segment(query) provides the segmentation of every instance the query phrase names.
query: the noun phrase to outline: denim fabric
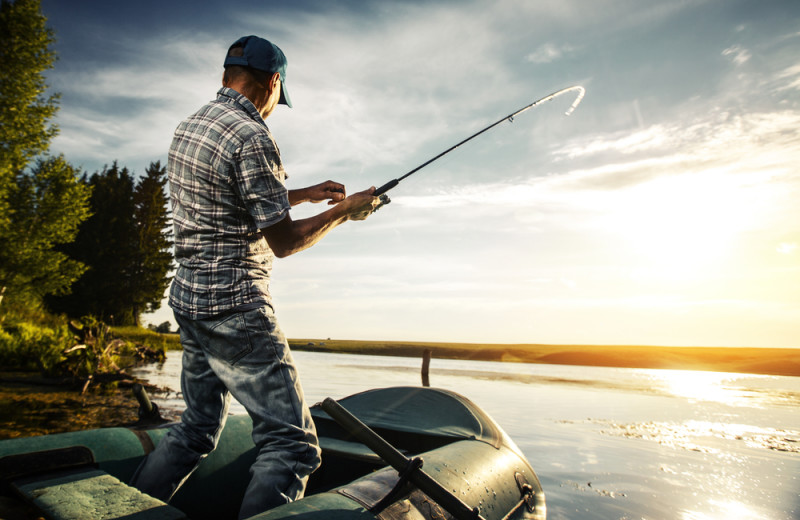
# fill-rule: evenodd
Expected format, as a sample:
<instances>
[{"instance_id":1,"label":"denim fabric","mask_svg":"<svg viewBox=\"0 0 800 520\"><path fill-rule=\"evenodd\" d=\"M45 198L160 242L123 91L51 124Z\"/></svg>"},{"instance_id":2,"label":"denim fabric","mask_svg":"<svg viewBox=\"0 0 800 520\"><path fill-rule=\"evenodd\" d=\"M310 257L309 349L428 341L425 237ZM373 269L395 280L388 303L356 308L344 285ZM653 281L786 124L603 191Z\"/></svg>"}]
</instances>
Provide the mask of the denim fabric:
<instances>
[{"instance_id":1,"label":"denim fabric","mask_svg":"<svg viewBox=\"0 0 800 520\"><path fill-rule=\"evenodd\" d=\"M272 308L267 304L256 309L240 312L230 312L214 319L191 320L176 313L183 349L182 392L187 406L180 423L171 429L141 464L132 480L132 485L156 498L168 501L204 457L215 448L226 419L231 394L243 405L253 420L253 440L259 453L250 469L251 479L239 514L239 518L246 518L303 496L308 476L320 465L320 453L315 429L298 380L298 375L285 338L276 322Z\"/></svg>"}]
</instances>

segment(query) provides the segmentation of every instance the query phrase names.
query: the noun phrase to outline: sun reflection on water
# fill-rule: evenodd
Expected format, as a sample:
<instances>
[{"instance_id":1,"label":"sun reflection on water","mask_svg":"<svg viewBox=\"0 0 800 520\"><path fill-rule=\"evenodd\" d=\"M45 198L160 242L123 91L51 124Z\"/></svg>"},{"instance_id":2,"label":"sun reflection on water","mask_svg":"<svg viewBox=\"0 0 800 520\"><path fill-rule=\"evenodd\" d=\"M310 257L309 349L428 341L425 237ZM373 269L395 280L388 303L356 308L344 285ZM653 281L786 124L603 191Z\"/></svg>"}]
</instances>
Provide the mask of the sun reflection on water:
<instances>
[{"instance_id":1,"label":"sun reflection on water","mask_svg":"<svg viewBox=\"0 0 800 520\"><path fill-rule=\"evenodd\" d=\"M694 401L701 401L716 402L733 406L758 406L755 392L744 387L736 380L744 377L740 374L684 370L665 370L641 370L640 373L647 375L655 387L671 395L688 399ZM748 374L746 378L760 378L769 376L757 376Z\"/></svg>"},{"instance_id":2,"label":"sun reflection on water","mask_svg":"<svg viewBox=\"0 0 800 520\"><path fill-rule=\"evenodd\" d=\"M765 518L762 514L756 511L744 503L732 500L726 501L714 500L710 500L709 505L713 508L713 512L682 511L681 516L681 520L721 520L738 519L742 520L753 519L761 519Z\"/></svg>"}]
</instances>

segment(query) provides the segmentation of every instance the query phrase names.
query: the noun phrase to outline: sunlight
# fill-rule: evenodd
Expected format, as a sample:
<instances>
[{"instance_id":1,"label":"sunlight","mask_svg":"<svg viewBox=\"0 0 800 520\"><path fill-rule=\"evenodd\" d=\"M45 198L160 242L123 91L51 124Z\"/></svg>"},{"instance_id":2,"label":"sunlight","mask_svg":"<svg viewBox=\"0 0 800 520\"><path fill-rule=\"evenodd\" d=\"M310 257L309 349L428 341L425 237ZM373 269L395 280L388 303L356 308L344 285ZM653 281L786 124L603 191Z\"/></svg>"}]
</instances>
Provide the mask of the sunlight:
<instances>
[{"instance_id":1,"label":"sunlight","mask_svg":"<svg viewBox=\"0 0 800 520\"><path fill-rule=\"evenodd\" d=\"M714 507L715 512L711 513L691 511L683 511L681 518L684 520L725 520L733 518L745 520L746 519L759 519L764 517L752 508L741 502L732 500L728 501L710 500L710 505Z\"/></svg>"},{"instance_id":2,"label":"sunlight","mask_svg":"<svg viewBox=\"0 0 800 520\"><path fill-rule=\"evenodd\" d=\"M700 277L719 264L729 254L737 236L753 224L762 208L742 178L733 183L725 171L711 171L700 173L669 176L623 190L604 223L607 230L621 238L634 254L634 261L645 262L635 271L639 275L670 280Z\"/></svg>"},{"instance_id":3,"label":"sunlight","mask_svg":"<svg viewBox=\"0 0 800 520\"><path fill-rule=\"evenodd\" d=\"M698 401L711 401L729 405L736 405L751 404L747 394L743 391L730 388L725 383L736 376L727 373L684 370L644 370L652 379L655 384L662 387L672 395Z\"/></svg>"}]
</instances>

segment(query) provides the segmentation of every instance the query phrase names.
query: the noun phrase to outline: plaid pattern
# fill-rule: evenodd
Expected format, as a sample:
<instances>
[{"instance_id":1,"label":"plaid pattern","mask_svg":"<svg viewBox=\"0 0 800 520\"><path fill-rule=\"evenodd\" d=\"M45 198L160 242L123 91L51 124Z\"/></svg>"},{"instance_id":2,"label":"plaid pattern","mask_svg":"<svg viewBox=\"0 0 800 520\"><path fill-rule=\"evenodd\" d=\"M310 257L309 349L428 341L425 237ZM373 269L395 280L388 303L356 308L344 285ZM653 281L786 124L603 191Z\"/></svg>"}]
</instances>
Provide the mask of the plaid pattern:
<instances>
[{"instance_id":1,"label":"plaid pattern","mask_svg":"<svg viewBox=\"0 0 800 520\"><path fill-rule=\"evenodd\" d=\"M232 89L222 88L215 99L178 125L169 153L168 169L175 234L175 254L178 268L171 287L169 302L174 311L191 319L207 318L231 309L270 303L269 280L274 255L259 230L284 219L290 207L284 183L286 176L275 141L260 114L249 100Z\"/></svg>"}]
</instances>

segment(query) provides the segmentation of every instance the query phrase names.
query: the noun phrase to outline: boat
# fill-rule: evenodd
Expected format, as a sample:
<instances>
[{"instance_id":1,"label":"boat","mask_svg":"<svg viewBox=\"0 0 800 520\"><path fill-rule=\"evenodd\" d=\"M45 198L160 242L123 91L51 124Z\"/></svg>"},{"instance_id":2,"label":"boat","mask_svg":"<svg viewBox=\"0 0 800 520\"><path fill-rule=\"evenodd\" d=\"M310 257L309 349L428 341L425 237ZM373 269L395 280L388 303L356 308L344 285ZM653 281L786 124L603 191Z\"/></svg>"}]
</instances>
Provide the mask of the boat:
<instances>
[{"instance_id":1,"label":"boat","mask_svg":"<svg viewBox=\"0 0 800 520\"><path fill-rule=\"evenodd\" d=\"M304 498L254 516L252 520L385 520L406 519L543 520L546 516L545 494L531 465L510 437L485 412L465 397L452 391L427 387L406 386L374 389L337 400L327 399L311 408L322 450L322 465L310 478ZM252 423L247 415L231 415L224 428L217 449L208 455L167 505L127 485L141 459L156 446L168 427L106 428L0 441L0 504L52 520L92 519L163 520L236 518L249 477L249 467L256 456L251 436Z\"/></svg>"}]
</instances>

